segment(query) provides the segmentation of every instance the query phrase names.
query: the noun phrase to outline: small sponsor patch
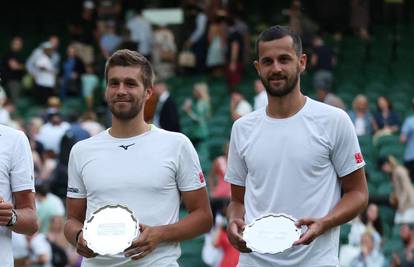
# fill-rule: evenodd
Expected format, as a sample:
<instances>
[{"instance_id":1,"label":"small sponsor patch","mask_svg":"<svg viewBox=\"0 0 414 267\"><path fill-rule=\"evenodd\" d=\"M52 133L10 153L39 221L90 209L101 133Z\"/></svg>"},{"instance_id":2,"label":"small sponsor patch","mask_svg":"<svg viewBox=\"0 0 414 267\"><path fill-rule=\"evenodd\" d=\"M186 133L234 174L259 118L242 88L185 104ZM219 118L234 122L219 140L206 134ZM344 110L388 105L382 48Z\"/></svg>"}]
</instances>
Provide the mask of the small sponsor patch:
<instances>
[{"instance_id":1,"label":"small sponsor patch","mask_svg":"<svg viewBox=\"0 0 414 267\"><path fill-rule=\"evenodd\" d=\"M357 164L362 163L364 161L363 158L362 153L358 152L359 153L355 153L354 158L355 156L355 160Z\"/></svg>"},{"instance_id":2,"label":"small sponsor patch","mask_svg":"<svg viewBox=\"0 0 414 267\"><path fill-rule=\"evenodd\" d=\"M205 178L203 172L200 172L199 175L200 182L203 183L205 182Z\"/></svg>"},{"instance_id":3,"label":"small sponsor patch","mask_svg":"<svg viewBox=\"0 0 414 267\"><path fill-rule=\"evenodd\" d=\"M79 193L79 189L77 188L68 187L67 190L69 192L75 193Z\"/></svg>"}]
</instances>

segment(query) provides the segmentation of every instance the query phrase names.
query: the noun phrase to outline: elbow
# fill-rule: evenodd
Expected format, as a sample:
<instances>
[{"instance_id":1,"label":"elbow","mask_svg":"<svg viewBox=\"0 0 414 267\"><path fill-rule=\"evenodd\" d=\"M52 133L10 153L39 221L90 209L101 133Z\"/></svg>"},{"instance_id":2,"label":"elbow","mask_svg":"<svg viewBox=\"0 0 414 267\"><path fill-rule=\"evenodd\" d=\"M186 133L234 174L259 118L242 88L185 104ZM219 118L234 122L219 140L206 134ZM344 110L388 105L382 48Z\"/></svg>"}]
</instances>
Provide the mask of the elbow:
<instances>
[{"instance_id":1,"label":"elbow","mask_svg":"<svg viewBox=\"0 0 414 267\"><path fill-rule=\"evenodd\" d=\"M32 223L31 221L30 227L27 227L27 230L25 232L26 235L32 235L39 231L40 225L39 227L39 223L36 217L33 221Z\"/></svg>"},{"instance_id":2,"label":"elbow","mask_svg":"<svg viewBox=\"0 0 414 267\"><path fill-rule=\"evenodd\" d=\"M209 210L206 214L204 222L204 226L205 226L203 229L203 233L206 233L210 231L213 226L213 217L211 209L209 209Z\"/></svg>"},{"instance_id":3,"label":"elbow","mask_svg":"<svg viewBox=\"0 0 414 267\"><path fill-rule=\"evenodd\" d=\"M369 203L369 195L367 190L361 193L361 201L360 210L358 211L362 212L366 209Z\"/></svg>"}]
</instances>

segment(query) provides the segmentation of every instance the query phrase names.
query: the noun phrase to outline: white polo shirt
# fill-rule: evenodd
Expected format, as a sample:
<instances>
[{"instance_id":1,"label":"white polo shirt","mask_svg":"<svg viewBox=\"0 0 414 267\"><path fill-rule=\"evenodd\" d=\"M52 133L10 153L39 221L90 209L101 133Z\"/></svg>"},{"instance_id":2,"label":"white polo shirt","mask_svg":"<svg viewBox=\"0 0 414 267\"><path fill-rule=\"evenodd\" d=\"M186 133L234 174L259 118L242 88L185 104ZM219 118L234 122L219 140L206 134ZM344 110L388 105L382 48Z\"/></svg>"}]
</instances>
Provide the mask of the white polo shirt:
<instances>
[{"instance_id":1,"label":"white polo shirt","mask_svg":"<svg viewBox=\"0 0 414 267\"><path fill-rule=\"evenodd\" d=\"M70 155L69 166L68 197L75 198L87 198L87 205L86 218L97 209L108 204L118 204L125 205L131 209L141 223L151 226L172 224L178 221L180 201L180 191L191 191L204 187L205 183L196 151L187 137L181 134L163 130L153 126L152 130L131 138L114 138L106 130L95 136L77 143L73 148ZM84 259L82 266L178 266L177 261L181 253L179 243L162 244L151 253L139 261L132 261L121 254L112 257L108 256L100 256L89 259Z\"/></svg>"},{"instance_id":2,"label":"white polo shirt","mask_svg":"<svg viewBox=\"0 0 414 267\"><path fill-rule=\"evenodd\" d=\"M274 119L268 116L264 108L246 115L234 123L231 136L227 171L225 179L229 183L245 187L245 223L249 224L253 219L270 212L275 213L282 212L293 216L298 219L305 217L321 218L330 212L340 199L340 181L339 177L343 177L364 166L364 162L360 153L360 149L353 125L348 116L344 111L307 98L304 106L297 114L285 119ZM252 253L248 254L241 253L238 267L292 266L299 267L334 266L338 265L339 226L316 238L309 246L297 246L276 255Z\"/></svg>"},{"instance_id":3,"label":"white polo shirt","mask_svg":"<svg viewBox=\"0 0 414 267\"><path fill-rule=\"evenodd\" d=\"M12 193L25 190L34 190L34 176L33 163L30 145L28 140L24 133L6 126L0 125L0 195L4 200L6 202L12 202ZM11 238L11 230L7 227L0 226L0 267L9 267L13 266L13 262Z\"/></svg>"}]
</instances>

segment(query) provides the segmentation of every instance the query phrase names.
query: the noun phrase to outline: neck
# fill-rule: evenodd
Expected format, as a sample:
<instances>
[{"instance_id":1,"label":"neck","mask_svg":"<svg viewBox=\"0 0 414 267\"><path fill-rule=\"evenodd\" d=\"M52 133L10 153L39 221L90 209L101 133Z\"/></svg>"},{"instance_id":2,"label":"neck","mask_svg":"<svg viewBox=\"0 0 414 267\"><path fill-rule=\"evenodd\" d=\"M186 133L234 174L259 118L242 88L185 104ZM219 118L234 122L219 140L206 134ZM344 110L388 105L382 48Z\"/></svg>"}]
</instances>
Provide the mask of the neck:
<instances>
[{"instance_id":1,"label":"neck","mask_svg":"<svg viewBox=\"0 0 414 267\"><path fill-rule=\"evenodd\" d=\"M300 92L299 88L297 88L287 95L282 97L275 97L268 95L269 102L266 110L269 117L280 119L286 118L290 117L294 115L305 105L306 101L306 97Z\"/></svg>"},{"instance_id":2,"label":"neck","mask_svg":"<svg viewBox=\"0 0 414 267\"><path fill-rule=\"evenodd\" d=\"M136 117L129 120L120 120L113 116L112 117L112 126L109 130L110 135L116 138L127 138L139 135L144 133L150 130L150 125L144 121L143 114L141 111Z\"/></svg>"}]
</instances>

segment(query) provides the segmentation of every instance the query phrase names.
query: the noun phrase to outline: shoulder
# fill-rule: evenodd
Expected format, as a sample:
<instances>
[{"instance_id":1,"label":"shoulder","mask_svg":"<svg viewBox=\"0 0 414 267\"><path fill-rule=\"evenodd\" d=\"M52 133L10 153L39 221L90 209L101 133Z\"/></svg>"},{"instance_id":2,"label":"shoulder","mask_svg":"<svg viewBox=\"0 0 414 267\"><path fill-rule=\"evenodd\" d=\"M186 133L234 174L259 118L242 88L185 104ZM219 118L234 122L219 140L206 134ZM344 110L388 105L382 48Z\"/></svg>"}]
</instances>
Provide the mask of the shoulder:
<instances>
[{"instance_id":1,"label":"shoulder","mask_svg":"<svg viewBox=\"0 0 414 267\"><path fill-rule=\"evenodd\" d=\"M19 140L27 140L27 138L23 131L12 128L7 126L1 125L0 126L0 138L5 142L15 142Z\"/></svg>"},{"instance_id":2,"label":"shoulder","mask_svg":"<svg viewBox=\"0 0 414 267\"><path fill-rule=\"evenodd\" d=\"M342 122L350 119L349 115L343 110L339 108L314 100L310 98L308 98L309 104L309 110L306 115L316 121L331 123L336 122Z\"/></svg>"},{"instance_id":3,"label":"shoulder","mask_svg":"<svg viewBox=\"0 0 414 267\"><path fill-rule=\"evenodd\" d=\"M254 128L260 120L264 119L265 115L265 107L263 107L259 109L249 113L243 116L234 122L233 127L233 131L246 131L248 132Z\"/></svg>"},{"instance_id":4,"label":"shoulder","mask_svg":"<svg viewBox=\"0 0 414 267\"><path fill-rule=\"evenodd\" d=\"M181 133L177 132L169 131L153 126L152 127L152 133L151 133L153 137L154 138L161 141L164 144L172 144L179 145L187 142L191 143L188 137L185 135Z\"/></svg>"},{"instance_id":5,"label":"shoulder","mask_svg":"<svg viewBox=\"0 0 414 267\"><path fill-rule=\"evenodd\" d=\"M72 148L72 150L73 152L80 151L87 149L88 149L94 146L94 144L99 143L100 141L105 139L107 135L107 131L105 130L104 130L99 133L93 136L80 141L76 142Z\"/></svg>"}]
</instances>

